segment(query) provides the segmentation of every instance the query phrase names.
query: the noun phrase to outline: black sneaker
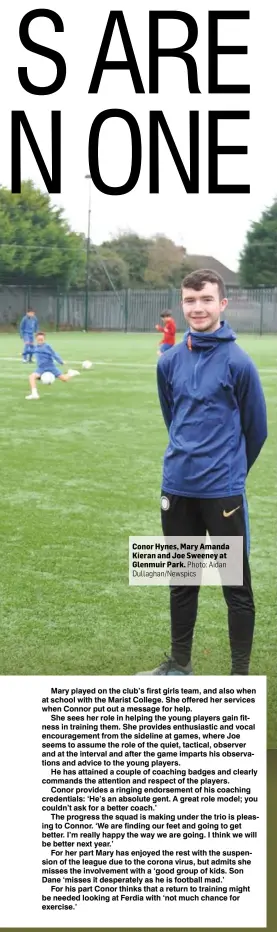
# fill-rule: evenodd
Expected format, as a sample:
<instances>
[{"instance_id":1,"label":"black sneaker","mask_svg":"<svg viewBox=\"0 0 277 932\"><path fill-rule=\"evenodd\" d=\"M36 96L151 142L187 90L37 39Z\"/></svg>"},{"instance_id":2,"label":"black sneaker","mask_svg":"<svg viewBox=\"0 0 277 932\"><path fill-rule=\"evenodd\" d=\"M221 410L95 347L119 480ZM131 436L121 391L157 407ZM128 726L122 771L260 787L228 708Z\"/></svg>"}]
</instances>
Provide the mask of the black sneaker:
<instances>
[{"instance_id":1,"label":"black sneaker","mask_svg":"<svg viewBox=\"0 0 277 932\"><path fill-rule=\"evenodd\" d=\"M162 676L173 675L177 676L188 675L193 675L190 661L186 666L179 665L174 659L170 657L166 657L165 661L164 661L156 668L152 670L144 671L134 675L140 676L147 675L158 675Z\"/></svg>"}]
</instances>

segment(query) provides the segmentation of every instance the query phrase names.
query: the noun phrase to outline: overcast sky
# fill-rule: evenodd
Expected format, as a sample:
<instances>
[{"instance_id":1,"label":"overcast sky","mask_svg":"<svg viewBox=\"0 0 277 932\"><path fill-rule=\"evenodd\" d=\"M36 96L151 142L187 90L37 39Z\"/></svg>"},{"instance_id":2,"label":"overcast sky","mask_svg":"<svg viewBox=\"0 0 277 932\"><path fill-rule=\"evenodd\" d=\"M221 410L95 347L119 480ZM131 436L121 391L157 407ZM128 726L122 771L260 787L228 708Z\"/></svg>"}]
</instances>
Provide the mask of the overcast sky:
<instances>
[{"instance_id":1,"label":"overcast sky","mask_svg":"<svg viewBox=\"0 0 277 932\"><path fill-rule=\"evenodd\" d=\"M265 0L262 5L256 0L245 1L175 2L171 0L145 0L115 4L102 0L100 5L87 0L79 0L77 4L52 0L48 7L61 15L64 25L64 33L55 33L53 24L43 16L30 26L31 39L59 51L66 59L67 75L63 88L54 95L36 96L27 93L18 82L18 66L27 67L30 80L37 85L48 85L56 78L56 67L54 63L25 49L19 40L19 25L23 16L32 9L44 8L45 4L15 0L5 6L2 31L1 66L1 124L0 183L11 187L11 155L10 132L11 110L25 111L49 170L51 166L50 147L50 110L62 110L62 194L52 195L53 203L64 207L66 216L73 230L86 232L88 204L88 141L91 124L100 111L110 108L128 109L137 119L142 137L142 167L139 181L130 195L108 196L101 193L92 185L91 237L97 244L121 230L130 229L144 235L163 233L185 246L189 253L212 255L235 270L250 221L258 220L264 207L270 205L277 194L276 158L276 123L275 116L276 82L275 48L277 19L275 4ZM150 9L185 11L197 20L199 35L194 51L201 94L189 94L185 62L176 58L162 59L159 66L160 80L159 94L149 94L148 71L149 42L148 17ZM183 160L188 170L189 110L200 110L200 193L193 196L186 193L165 141L161 139L161 173L159 194L149 195L149 110L162 110ZM136 94L129 71L105 71L97 94L87 94L110 9L121 9L124 14L146 94ZM248 155L221 156L219 162L219 182L251 184L251 195L208 195L208 110L250 110L250 121L223 122L220 128L219 144L248 145ZM251 95L208 94L208 10L250 10L250 20L222 23L219 27L219 45L248 45L248 55L220 56L219 79L221 83L251 83ZM101 174L107 185L122 185L129 175L131 147L129 130L121 120L110 120L101 131L99 153ZM160 45L174 47L186 42L187 28L181 21L160 24ZM22 146L22 178L31 178L44 191L45 185L28 144L25 140ZM107 59L126 59L118 29L116 28Z\"/></svg>"}]
</instances>

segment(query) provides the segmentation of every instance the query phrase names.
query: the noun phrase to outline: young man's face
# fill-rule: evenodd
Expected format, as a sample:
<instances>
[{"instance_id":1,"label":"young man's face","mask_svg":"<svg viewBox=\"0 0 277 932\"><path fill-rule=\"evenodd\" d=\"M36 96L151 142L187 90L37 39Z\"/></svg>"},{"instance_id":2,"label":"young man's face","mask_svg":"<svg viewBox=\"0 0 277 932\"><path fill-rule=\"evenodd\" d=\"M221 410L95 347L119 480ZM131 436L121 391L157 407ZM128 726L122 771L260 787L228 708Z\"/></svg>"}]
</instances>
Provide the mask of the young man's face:
<instances>
[{"instance_id":1,"label":"young man's face","mask_svg":"<svg viewBox=\"0 0 277 932\"><path fill-rule=\"evenodd\" d=\"M31 310L27 311L27 316L29 317L33 317L34 315L34 311L29 311Z\"/></svg>"},{"instance_id":2,"label":"young man's face","mask_svg":"<svg viewBox=\"0 0 277 932\"><path fill-rule=\"evenodd\" d=\"M38 345L42 345L45 341L45 336L41 334L40 334L36 337L37 343Z\"/></svg>"},{"instance_id":3,"label":"young man's face","mask_svg":"<svg viewBox=\"0 0 277 932\"><path fill-rule=\"evenodd\" d=\"M219 328L220 324L220 314L224 310L228 303L226 298L220 300L218 288L218 284L206 282L199 292L191 288L183 288L182 295L182 304L184 315L192 331L197 332L212 332Z\"/></svg>"}]
</instances>

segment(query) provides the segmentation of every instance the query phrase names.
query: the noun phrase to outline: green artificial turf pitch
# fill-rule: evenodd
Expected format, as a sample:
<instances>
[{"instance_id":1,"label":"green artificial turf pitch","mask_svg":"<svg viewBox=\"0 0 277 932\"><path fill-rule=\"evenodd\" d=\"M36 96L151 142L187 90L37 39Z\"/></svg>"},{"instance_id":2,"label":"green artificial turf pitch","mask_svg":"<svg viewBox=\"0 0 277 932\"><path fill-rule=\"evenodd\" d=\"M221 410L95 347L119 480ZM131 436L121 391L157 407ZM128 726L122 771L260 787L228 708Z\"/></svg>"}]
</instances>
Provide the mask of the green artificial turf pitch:
<instances>
[{"instance_id":1,"label":"green artificial turf pitch","mask_svg":"<svg viewBox=\"0 0 277 932\"><path fill-rule=\"evenodd\" d=\"M154 334L113 334L53 333L50 338L51 345L76 369L83 359L91 359L96 365L69 383L40 388L40 401L26 402L30 366L20 363L21 342L16 335L0 334L1 379L0 383L2 418L1 429L1 646L0 673L10 675L127 675L156 666L169 648L169 615L167 587L128 587L128 536L160 534L160 487L162 460L167 438L157 399L155 368L158 337ZM251 674L268 674L268 747L276 746L276 449L277 445L276 414L276 336L240 336L239 344L248 351L259 368L268 406L269 438L247 481L251 527L251 565L257 615ZM220 588L202 588L193 653L195 674L228 675L230 668L226 607Z\"/></svg>"}]
</instances>

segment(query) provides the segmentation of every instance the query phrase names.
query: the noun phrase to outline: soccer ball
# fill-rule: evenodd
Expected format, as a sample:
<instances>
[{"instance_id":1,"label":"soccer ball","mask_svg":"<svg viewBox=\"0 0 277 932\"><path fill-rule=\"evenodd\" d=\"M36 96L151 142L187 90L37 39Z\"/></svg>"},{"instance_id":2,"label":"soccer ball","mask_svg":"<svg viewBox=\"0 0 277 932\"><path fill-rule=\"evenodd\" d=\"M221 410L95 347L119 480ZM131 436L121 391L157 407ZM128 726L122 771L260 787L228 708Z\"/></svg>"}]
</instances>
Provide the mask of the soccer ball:
<instances>
[{"instance_id":1,"label":"soccer ball","mask_svg":"<svg viewBox=\"0 0 277 932\"><path fill-rule=\"evenodd\" d=\"M49 372L44 372L41 376L41 382L45 385L50 385L55 381L55 377L53 373Z\"/></svg>"},{"instance_id":2,"label":"soccer ball","mask_svg":"<svg viewBox=\"0 0 277 932\"><path fill-rule=\"evenodd\" d=\"M82 364L82 368L85 369L90 369L92 366L92 362L88 360L85 360Z\"/></svg>"}]
</instances>

